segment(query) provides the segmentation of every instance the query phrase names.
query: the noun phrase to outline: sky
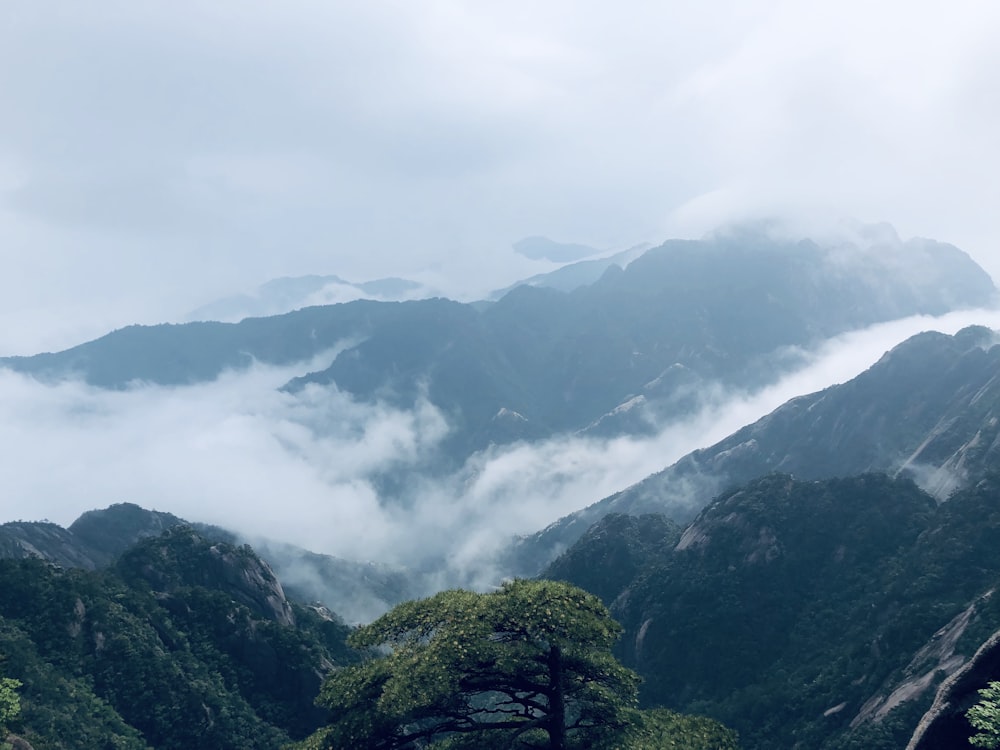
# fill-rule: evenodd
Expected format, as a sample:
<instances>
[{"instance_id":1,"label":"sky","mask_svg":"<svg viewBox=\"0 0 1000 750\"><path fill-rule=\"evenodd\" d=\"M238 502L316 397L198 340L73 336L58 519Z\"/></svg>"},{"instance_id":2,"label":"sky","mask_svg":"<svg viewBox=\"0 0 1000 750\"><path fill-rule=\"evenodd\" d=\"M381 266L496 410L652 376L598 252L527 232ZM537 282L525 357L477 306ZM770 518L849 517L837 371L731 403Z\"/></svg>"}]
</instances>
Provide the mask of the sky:
<instances>
[{"instance_id":1,"label":"sky","mask_svg":"<svg viewBox=\"0 0 1000 750\"><path fill-rule=\"evenodd\" d=\"M995 208L1000 202L1000 5L990 0L807 3L758 0L708 0L704 2L486 1L317 1L4 0L0 14L0 354L26 354L68 346L130 323L177 320L196 307L284 275L337 274L352 281L404 275L465 300L547 268L513 253L512 242L536 234L610 251L675 237L698 237L722 224L769 215L798 221L804 231L844 217L893 223L903 237L926 236L955 243L1000 278Z\"/></svg>"}]
</instances>

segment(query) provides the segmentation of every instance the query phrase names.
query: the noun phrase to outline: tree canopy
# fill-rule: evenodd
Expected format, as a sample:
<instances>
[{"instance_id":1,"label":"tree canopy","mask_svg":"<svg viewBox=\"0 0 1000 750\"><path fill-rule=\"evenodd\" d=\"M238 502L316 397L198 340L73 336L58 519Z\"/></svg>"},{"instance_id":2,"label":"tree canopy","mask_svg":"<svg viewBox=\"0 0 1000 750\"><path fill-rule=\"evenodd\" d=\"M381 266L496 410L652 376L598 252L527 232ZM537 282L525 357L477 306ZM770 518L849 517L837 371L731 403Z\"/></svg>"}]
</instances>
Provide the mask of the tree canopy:
<instances>
[{"instance_id":1,"label":"tree canopy","mask_svg":"<svg viewBox=\"0 0 1000 750\"><path fill-rule=\"evenodd\" d=\"M6 735L9 722L17 718L20 712L20 700L16 690L21 686L21 682L12 678L0 677L0 741L2 741Z\"/></svg>"},{"instance_id":2,"label":"tree canopy","mask_svg":"<svg viewBox=\"0 0 1000 750\"><path fill-rule=\"evenodd\" d=\"M994 681L989 683L987 687L978 691L982 699L965 713L969 722L978 732L970 738L970 744L977 747L990 748L1000 747L1000 682Z\"/></svg>"},{"instance_id":3,"label":"tree canopy","mask_svg":"<svg viewBox=\"0 0 1000 750\"><path fill-rule=\"evenodd\" d=\"M633 739L628 746L629 750L739 750L737 733L716 721L705 717L680 714L663 708L641 710L640 717Z\"/></svg>"},{"instance_id":4,"label":"tree canopy","mask_svg":"<svg viewBox=\"0 0 1000 750\"><path fill-rule=\"evenodd\" d=\"M324 683L318 702L330 709L332 723L309 739L308 748L366 747L379 749L408 748L420 742L440 747L532 747L562 750L575 747L599 747L619 739L634 723L639 677L616 661L610 652L621 630L597 597L568 584L549 581L514 580L493 593L479 594L462 590L447 591L423 600L407 602L351 635L351 645L372 650L371 659L336 672Z\"/></svg>"}]
</instances>

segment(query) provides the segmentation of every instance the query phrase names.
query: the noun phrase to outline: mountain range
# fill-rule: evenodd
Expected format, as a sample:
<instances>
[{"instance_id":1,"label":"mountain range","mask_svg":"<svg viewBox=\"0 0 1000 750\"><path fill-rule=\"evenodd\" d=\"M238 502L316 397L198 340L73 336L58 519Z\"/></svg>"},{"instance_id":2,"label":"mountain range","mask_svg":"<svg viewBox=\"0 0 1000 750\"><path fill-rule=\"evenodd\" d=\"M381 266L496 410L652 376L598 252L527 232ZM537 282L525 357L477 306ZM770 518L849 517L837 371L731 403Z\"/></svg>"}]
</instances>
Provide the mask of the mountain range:
<instances>
[{"instance_id":1,"label":"mountain range","mask_svg":"<svg viewBox=\"0 0 1000 750\"><path fill-rule=\"evenodd\" d=\"M975 325L952 335L928 331L901 342L855 379L796 398L710 447L694 451L648 478L515 543L500 561L498 574L535 575L572 582L600 596L625 629L616 656L643 676L641 703L712 717L739 730L744 750L778 747L830 750L944 747L968 737L960 716L985 681L1000 678L1000 466L1000 335ZM901 241L885 227L874 227L867 246L779 240L752 230L723 232L699 242L671 241L569 292L523 284L493 303L469 305L438 299L393 303L358 301L239 322L126 328L64 352L1 360L1 365L46 381L77 377L103 389L204 382L254 361L292 366L327 353L329 366L302 372L284 385L286 393L331 390L408 409L424 398L445 415L451 430L427 472L455 466L486 447L567 435L642 435L697 408L699 390L710 383L752 391L773 382L827 337L885 320L994 304L997 292L989 278L959 249L927 240ZM9 657L3 668L25 682L26 716L41 748L73 710L122 746L264 747L306 735L321 719L305 698L327 671L356 657L344 645L348 622L365 621L402 600L429 593L433 579L404 570L312 553L274 540L246 542L232 532L126 503L86 513L70 526L21 521L0 524L0 650ZM148 683L200 717L191 727L179 727L150 700Z\"/></svg>"},{"instance_id":2,"label":"mountain range","mask_svg":"<svg viewBox=\"0 0 1000 750\"><path fill-rule=\"evenodd\" d=\"M245 368L253 362L288 365L328 353L329 366L299 375L284 386L292 392L308 387L335 388L361 401L381 401L406 409L427 398L446 418L449 428L434 461L452 467L483 448L566 433L629 434L650 430L695 409L697 389L709 383L752 389L764 386L803 361L801 351L839 333L910 315L990 305L998 294L988 275L958 248L928 240L902 241L883 232L873 247L780 240L746 229L697 241L670 241L641 255L624 269L612 264L596 282L568 293L524 285L485 307L435 299L397 303L362 300L239 322L128 327L63 352L0 359L0 366L45 379L76 377L103 388L125 388L138 383L177 385L212 380L225 370Z\"/></svg>"},{"instance_id":3,"label":"mountain range","mask_svg":"<svg viewBox=\"0 0 1000 750\"><path fill-rule=\"evenodd\" d=\"M979 326L966 328L953 336L930 331L917 335L893 348L870 368L849 382L796 398L712 446L692 452L665 469L628 488L564 518L519 543L512 553L524 563L510 563L523 573L571 543L607 513L661 513L685 523L721 490L777 470L807 479L847 476L873 471L910 476L937 499L944 499L997 465L1000 454L1000 350L997 332Z\"/></svg>"}]
</instances>

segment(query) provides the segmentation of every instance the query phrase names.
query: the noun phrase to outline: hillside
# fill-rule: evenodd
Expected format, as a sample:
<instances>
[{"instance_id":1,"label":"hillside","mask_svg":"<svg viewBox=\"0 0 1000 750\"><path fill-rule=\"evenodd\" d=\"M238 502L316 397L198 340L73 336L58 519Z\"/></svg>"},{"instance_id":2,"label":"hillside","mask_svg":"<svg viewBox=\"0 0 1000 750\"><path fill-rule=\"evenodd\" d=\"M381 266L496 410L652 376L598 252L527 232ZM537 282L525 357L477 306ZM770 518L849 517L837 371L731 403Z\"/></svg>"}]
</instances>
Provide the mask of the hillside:
<instances>
[{"instance_id":1,"label":"hillside","mask_svg":"<svg viewBox=\"0 0 1000 750\"><path fill-rule=\"evenodd\" d=\"M93 571L107 568L136 543L159 535L177 526L190 526L207 539L237 547L243 541L232 532L218 527L189 522L172 514L145 509L133 503L119 503L100 510L87 511L65 529L53 523L20 521L0 524L0 559L40 558L64 567ZM254 548L280 578L289 597L302 604L320 603L333 609L349 623L368 621L400 602L427 593L429 584L418 574L373 562L359 562L316 553L273 540L254 540Z\"/></svg>"},{"instance_id":2,"label":"hillside","mask_svg":"<svg viewBox=\"0 0 1000 750\"><path fill-rule=\"evenodd\" d=\"M573 543L587 527L607 513L663 513L680 522L687 521L714 496L726 488L778 470L806 480L850 475L873 471L907 475L940 500L999 464L1000 452L1000 352L995 331L973 326L952 336L934 332L922 333L895 347L870 368L849 382L792 400L711 447L694 451L664 470L616 494L559 521L543 531L522 541L515 553L526 567L544 555L544 551Z\"/></svg>"},{"instance_id":3,"label":"hillside","mask_svg":"<svg viewBox=\"0 0 1000 750\"><path fill-rule=\"evenodd\" d=\"M744 750L772 747L887 750L904 746L946 675L960 675L980 646L1000 629L1000 601L991 593L1000 583L1000 475L989 475L940 504L908 479L875 474L809 482L774 473L722 494L683 529L661 516L608 515L545 572L547 577L568 581L598 593L626 629L616 655L643 676L641 703L714 718L739 730ZM270 568L249 548L209 540L187 526L175 526L128 547L102 572L54 567L34 557L0 560L0 646L4 674L22 680L23 719L14 729L41 749L82 722L88 727L74 747L102 747L112 741L123 747L274 747L323 723L310 704L324 670L351 657L342 644L347 629L323 608L307 608L290 601ZM106 547L166 518L131 506L86 514L82 525ZM995 679L996 660L980 656L954 692L972 692L976 680ZM166 706L201 705L207 722L179 726Z\"/></svg>"},{"instance_id":4,"label":"hillside","mask_svg":"<svg viewBox=\"0 0 1000 750\"><path fill-rule=\"evenodd\" d=\"M940 505L908 480L876 475L808 482L771 474L718 497L680 535L665 534L660 545L640 545L640 523L609 515L551 567L544 575L582 584L591 580L609 547L645 550L633 558L631 579L601 593L626 631L620 645L619 657L644 676L643 703L709 715L739 730L744 748L903 748L942 679L964 665L1000 626L1000 602L991 593L1000 582L1000 562L995 553L1000 543L1000 479L993 474Z\"/></svg>"},{"instance_id":5,"label":"hillside","mask_svg":"<svg viewBox=\"0 0 1000 750\"><path fill-rule=\"evenodd\" d=\"M20 680L21 717L12 729L38 748L274 748L316 730L325 715L311 704L323 677L333 667L354 658L344 644L347 626L324 610L306 608L288 601L269 567L248 548L210 542L188 527L175 527L161 536L148 538L125 551L111 568L99 572L57 567L38 558L0 559L0 650L4 675Z\"/></svg>"}]
</instances>

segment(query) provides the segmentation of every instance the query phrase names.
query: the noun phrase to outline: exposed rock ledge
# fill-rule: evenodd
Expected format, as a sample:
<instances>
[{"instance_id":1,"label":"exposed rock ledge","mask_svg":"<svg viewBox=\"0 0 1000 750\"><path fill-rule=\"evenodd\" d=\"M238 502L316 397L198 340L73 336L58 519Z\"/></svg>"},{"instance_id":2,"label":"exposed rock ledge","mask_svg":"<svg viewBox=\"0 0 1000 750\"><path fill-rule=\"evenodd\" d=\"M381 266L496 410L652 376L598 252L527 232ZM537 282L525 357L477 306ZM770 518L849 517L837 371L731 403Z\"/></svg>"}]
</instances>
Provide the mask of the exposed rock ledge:
<instances>
[{"instance_id":1,"label":"exposed rock ledge","mask_svg":"<svg viewBox=\"0 0 1000 750\"><path fill-rule=\"evenodd\" d=\"M921 719L905 750L935 750L946 747L968 747L968 739L972 731L965 717L965 713L979 698L977 691L1000 674L1000 629L985 641L966 665L946 679L939 687L933 704Z\"/></svg>"},{"instance_id":2,"label":"exposed rock ledge","mask_svg":"<svg viewBox=\"0 0 1000 750\"><path fill-rule=\"evenodd\" d=\"M904 671L904 679L890 689L881 690L865 702L850 724L853 729L864 723L881 721L891 711L902 703L919 698L941 674L954 675L966 662L965 656L955 653L956 646L976 612L979 604L993 594L992 590L977 599L936 633L914 656Z\"/></svg>"}]
</instances>

